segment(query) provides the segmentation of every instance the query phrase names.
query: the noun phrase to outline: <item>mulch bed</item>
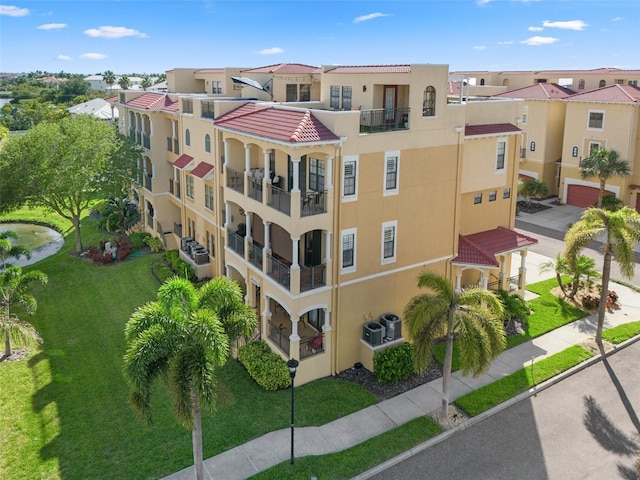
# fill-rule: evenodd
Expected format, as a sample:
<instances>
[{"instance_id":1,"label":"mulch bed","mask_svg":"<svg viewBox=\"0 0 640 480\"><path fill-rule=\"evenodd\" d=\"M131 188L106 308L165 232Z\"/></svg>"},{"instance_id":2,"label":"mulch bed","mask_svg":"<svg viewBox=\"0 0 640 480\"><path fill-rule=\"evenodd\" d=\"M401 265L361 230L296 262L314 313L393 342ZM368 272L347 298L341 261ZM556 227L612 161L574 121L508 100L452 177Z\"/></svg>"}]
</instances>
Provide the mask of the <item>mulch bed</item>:
<instances>
[{"instance_id":1,"label":"mulch bed","mask_svg":"<svg viewBox=\"0 0 640 480\"><path fill-rule=\"evenodd\" d=\"M525 201L520 201L516 203L520 212L528 213L533 214L552 208L551 206L542 204L537 202L533 202L529 203Z\"/></svg>"}]
</instances>

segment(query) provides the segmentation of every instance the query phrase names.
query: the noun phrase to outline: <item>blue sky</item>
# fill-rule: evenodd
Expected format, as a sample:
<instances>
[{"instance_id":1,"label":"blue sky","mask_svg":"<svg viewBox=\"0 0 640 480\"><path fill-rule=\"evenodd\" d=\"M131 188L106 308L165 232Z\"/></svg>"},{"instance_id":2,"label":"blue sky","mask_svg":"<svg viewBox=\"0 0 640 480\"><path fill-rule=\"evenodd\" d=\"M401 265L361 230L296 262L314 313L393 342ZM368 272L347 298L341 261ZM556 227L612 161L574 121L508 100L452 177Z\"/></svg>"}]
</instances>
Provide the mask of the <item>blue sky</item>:
<instances>
[{"instance_id":1,"label":"blue sky","mask_svg":"<svg viewBox=\"0 0 640 480\"><path fill-rule=\"evenodd\" d=\"M605 67L640 69L640 56L637 52L637 36L640 25L640 0L450 0L340 1L318 0L258 1L240 0L166 0L152 1L60 0L42 1L0 0L0 72L23 72L41 70L91 74L111 70L117 73L159 73L175 67L254 67L284 62L324 65L334 64L351 65L412 63L449 64L451 70L587 69Z\"/></svg>"}]
</instances>

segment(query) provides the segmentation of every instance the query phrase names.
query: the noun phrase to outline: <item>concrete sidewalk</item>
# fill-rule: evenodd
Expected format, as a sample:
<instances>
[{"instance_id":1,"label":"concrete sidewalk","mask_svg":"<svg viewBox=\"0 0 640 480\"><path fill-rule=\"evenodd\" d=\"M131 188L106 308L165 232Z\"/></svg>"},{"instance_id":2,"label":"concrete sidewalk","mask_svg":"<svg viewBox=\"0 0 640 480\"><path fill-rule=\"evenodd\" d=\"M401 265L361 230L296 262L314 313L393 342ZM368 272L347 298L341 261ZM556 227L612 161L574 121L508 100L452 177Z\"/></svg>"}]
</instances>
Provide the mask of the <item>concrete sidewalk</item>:
<instances>
[{"instance_id":1,"label":"concrete sidewalk","mask_svg":"<svg viewBox=\"0 0 640 480\"><path fill-rule=\"evenodd\" d=\"M420 416L427 415L440 407L442 380L438 379L429 383L327 424L316 427L299 427L295 429L295 452L297 457L338 452L381 434ZM505 351L494 361L486 373L476 378L462 376L459 371L452 375L450 394L451 401L471 391L495 381L547 356L552 355L573 345L582 343L594 336L598 317L594 314L583 319L564 326L535 339ZM290 429L286 428L265 435L206 460L205 465L205 479L244 479L289 459L290 453ZM614 283L613 287L619 295L620 308L606 317L605 328L640 319L640 295L626 287ZM555 276L553 272L539 274L538 265L549 258L529 251L526 261L528 279L530 283ZM165 478L169 480L191 480L194 474L192 466Z\"/></svg>"}]
</instances>

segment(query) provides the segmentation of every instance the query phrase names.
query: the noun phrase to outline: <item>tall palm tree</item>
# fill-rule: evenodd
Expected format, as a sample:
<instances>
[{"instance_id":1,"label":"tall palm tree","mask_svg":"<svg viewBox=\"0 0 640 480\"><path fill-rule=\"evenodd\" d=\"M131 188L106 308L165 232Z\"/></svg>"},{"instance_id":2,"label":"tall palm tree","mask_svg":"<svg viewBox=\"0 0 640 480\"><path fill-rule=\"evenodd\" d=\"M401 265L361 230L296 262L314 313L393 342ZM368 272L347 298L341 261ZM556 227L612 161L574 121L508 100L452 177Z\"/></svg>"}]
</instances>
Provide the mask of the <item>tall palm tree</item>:
<instances>
[{"instance_id":1,"label":"tall palm tree","mask_svg":"<svg viewBox=\"0 0 640 480\"><path fill-rule=\"evenodd\" d=\"M104 72L103 78L105 82L109 87L109 91L111 94L113 84L115 84L116 79L115 74L110 70L106 70L108 71Z\"/></svg>"},{"instance_id":2,"label":"tall palm tree","mask_svg":"<svg viewBox=\"0 0 640 480\"><path fill-rule=\"evenodd\" d=\"M524 196L528 205L530 206L532 198L539 198L544 197L548 194L548 189L545 183L541 181L534 179L530 179L525 181L518 181L518 194Z\"/></svg>"},{"instance_id":3,"label":"tall palm tree","mask_svg":"<svg viewBox=\"0 0 640 480\"><path fill-rule=\"evenodd\" d=\"M35 328L27 322L20 319L16 314L11 312L11 308L18 305L22 306L27 315L33 314L37 308L37 303L34 297L26 291L32 282L46 284L48 279L46 275L39 271L30 271L25 274L19 266L9 266L0 276L0 305L2 309L0 320L0 331L5 337L5 354L8 358L12 353L12 341L21 343L26 346L41 343L41 339Z\"/></svg>"},{"instance_id":4,"label":"tall palm tree","mask_svg":"<svg viewBox=\"0 0 640 480\"><path fill-rule=\"evenodd\" d=\"M126 90L130 88L131 84L131 82L129 78L125 73L124 75L122 75L118 81L118 84L122 90Z\"/></svg>"},{"instance_id":5,"label":"tall palm tree","mask_svg":"<svg viewBox=\"0 0 640 480\"><path fill-rule=\"evenodd\" d=\"M151 422L151 409L150 400L152 385L157 378L161 378L172 393L174 413L181 424L191 431L196 479L201 480L203 475L201 408L213 411L215 403L215 369L225 363L229 355L229 344L241 337L249 337L257 323L255 312L243 302L243 297L238 284L224 277L214 278L198 290L187 280L175 276L160 287L157 300L140 307L132 314L125 328L127 348L124 357L124 372L130 386L130 403L147 421Z\"/></svg>"},{"instance_id":6,"label":"tall palm tree","mask_svg":"<svg viewBox=\"0 0 640 480\"><path fill-rule=\"evenodd\" d=\"M503 305L493 293L478 287L456 292L447 279L434 273L425 271L418 277L418 287L429 289L429 293L419 295L412 298L404 309L404 319L408 334L414 343L414 364L418 372L423 372L431 361L434 341L442 336L446 336L446 349L443 370L442 413L443 417L448 417L449 388L451 373L454 336L457 338L460 354L460 362L463 374L472 373L475 377L487 369L493 359L505 348L506 339L502 321Z\"/></svg>"},{"instance_id":7,"label":"tall palm tree","mask_svg":"<svg viewBox=\"0 0 640 480\"><path fill-rule=\"evenodd\" d=\"M600 184L597 204L597 208L602 208L603 204L603 198L607 180L611 177L615 176L626 177L631 175L631 169L628 163L620 158L615 150L608 150L604 148L600 148L591 152L590 155L583 159L581 165L580 174L583 179L587 179L594 176L598 177Z\"/></svg>"},{"instance_id":8,"label":"tall palm tree","mask_svg":"<svg viewBox=\"0 0 640 480\"><path fill-rule=\"evenodd\" d=\"M148 88L152 86L152 80L150 76L149 75L145 75L141 83L141 87L146 91Z\"/></svg>"},{"instance_id":9,"label":"tall palm tree","mask_svg":"<svg viewBox=\"0 0 640 480\"><path fill-rule=\"evenodd\" d=\"M25 256L28 260L30 257L30 250L25 247L18 245L13 245L9 238L17 238L18 236L15 231L7 230L0 233L0 259L2 269L6 268L6 260L13 257L18 259L22 256Z\"/></svg>"},{"instance_id":10,"label":"tall palm tree","mask_svg":"<svg viewBox=\"0 0 640 480\"><path fill-rule=\"evenodd\" d=\"M558 253L555 259L541 264L539 268L541 272L555 270L556 279L564 296L573 299L576 295L581 283L585 277L588 282L591 278L598 278L602 275L595 269L595 260L585 255L579 255L575 260L571 261L560 253ZM568 275L572 277L571 289L564 285L562 279L562 275Z\"/></svg>"},{"instance_id":11,"label":"tall palm tree","mask_svg":"<svg viewBox=\"0 0 640 480\"><path fill-rule=\"evenodd\" d=\"M572 225L565 235L565 256L569 259L570 263L575 264L581 250L598 237L604 235L605 239L602 249L604 254L601 284L602 288L598 311L598 322L596 334L596 342L603 351L602 336L610 276L612 257L616 260L622 274L629 279L633 276L635 264L634 247L640 239L640 214L634 210L626 206L619 210L613 211L595 208L586 209L580 220Z\"/></svg>"}]
</instances>

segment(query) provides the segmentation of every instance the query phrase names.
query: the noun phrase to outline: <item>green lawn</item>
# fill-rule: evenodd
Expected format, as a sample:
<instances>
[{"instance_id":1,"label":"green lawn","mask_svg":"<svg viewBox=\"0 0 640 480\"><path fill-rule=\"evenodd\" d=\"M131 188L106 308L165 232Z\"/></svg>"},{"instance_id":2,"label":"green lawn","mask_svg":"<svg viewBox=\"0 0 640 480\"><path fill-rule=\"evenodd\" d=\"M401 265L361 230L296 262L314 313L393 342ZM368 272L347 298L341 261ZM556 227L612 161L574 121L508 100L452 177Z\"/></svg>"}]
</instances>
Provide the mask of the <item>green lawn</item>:
<instances>
[{"instance_id":1,"label":"green lawn","mask_svg":"<svg viewBox=\"0 0 640 480\"><path fill-rule=\"evenodd\" d=\"M640 334L640 321L636 321L634 322L626 323L603 331L603 339L609 341L614 344L619 344L631 338Z\"/></svg>"},{"instance_id":2,"label":"green lawn","mask_svg":"<svg viewBox=\"0 0 640 480\"><path fill-rule=\"evenodd\" d=\"M57 226L66 233L66 245L59 253L33 266L49 275L49 285L33 289L40 306L38 312L31 320L45 340L41 349L20 362L0 362L0 421L3 425L0 441L0 478L23 479L43 478L67 480L93 478L107 479L154 478L165 476L192 464L191 435L176 422L171 412L167 393L159 386L153 400L154 424L148 427L134 413L128 404L128 391L121 372L124 349L124 324L137 306L155 298L159 286L150 273L150 266L158 255L147 255L121 264L99 267L68 253L74 246L73 234L63 223ZM270 431L289 427L290 391L265 392L256 385L236 361L231 361L219 371L220 396L216 416L204 415L203 422L205 459ZM373 395L356 385L333 378L304 385L296 391L297 408L296 422L298 426L322 424L376 403ZM95 221L86 217L83 222L83 237L86 245L94 244L105 235L97 231Z\"/></svg>"}]
</instances>

